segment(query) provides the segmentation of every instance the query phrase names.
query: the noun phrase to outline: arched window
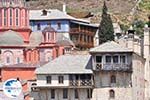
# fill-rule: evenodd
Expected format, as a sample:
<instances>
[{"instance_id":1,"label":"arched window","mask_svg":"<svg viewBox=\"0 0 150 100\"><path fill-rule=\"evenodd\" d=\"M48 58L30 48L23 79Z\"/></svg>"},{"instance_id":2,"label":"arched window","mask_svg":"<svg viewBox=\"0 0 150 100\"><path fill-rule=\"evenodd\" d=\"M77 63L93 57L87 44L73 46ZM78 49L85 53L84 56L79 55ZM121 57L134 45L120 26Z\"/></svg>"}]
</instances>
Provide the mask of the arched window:
<instances>
[{"instance_id":1,"label":"arched window","mask_svg":"<svg viewBox=\"0 0 150 100\"><path fill-rule=\"evenodd\" d=\"M4 9L4 26L6 26L7 22L7 11L8 10Z\"/></svg>"},{"instance_id":2,"label":"arched window","mask_svg":"<svg viewBox=\"0 0 150 100\"><path fill-rule=\"evenodd\" d=\"M10 57L7 56L6 59L6 63L10 63Z\"/></svg>"},{"instance_id":3,"label":"arched window","mask_svg":"<svg viewBox=\"0 0 150 100\"><path fill-rule=\"evenodd\" d=\"M19 12L17 8L16 11L16 26L20 25L19 24L18 20Z\"/></svg>"},{"instance_id":4,"label":"arched window","mask_svg":"<svg viewBox=\"0 0 150 100\"><path fill-rule=\"evenodd\" d=\"M10 27L12 24L12 17L13 11L14 10L10 9Z\"/></svg>"},{"instance_id":5,"label":"arched window","mask_svg":"<svg viewBox=\"0 0 150 100\"><path fill-rule=\"evenodd\" d=\"M117 76L113 75L111 77L111 83L116 83L116 77Z\"/></svg>"},{"instance_id":6,"label":"arched window","mask_svg":"<svg viewBox=\"0 0 150 100\"><path fill-rule=\"evenodd\" d=\"M0 26L2 26L2 9L0 9Z\"/></svg>"},{"instance_id":7,"label":"arched window","mask_svg":"<svg viewBox=\"0 0 150 100\"><path fill-rule=\"evenodd\" d=\"M110 90L109 93L109 97L111 98L115 98L115 94L114 90Z\"/></svg>"}]
</instances>

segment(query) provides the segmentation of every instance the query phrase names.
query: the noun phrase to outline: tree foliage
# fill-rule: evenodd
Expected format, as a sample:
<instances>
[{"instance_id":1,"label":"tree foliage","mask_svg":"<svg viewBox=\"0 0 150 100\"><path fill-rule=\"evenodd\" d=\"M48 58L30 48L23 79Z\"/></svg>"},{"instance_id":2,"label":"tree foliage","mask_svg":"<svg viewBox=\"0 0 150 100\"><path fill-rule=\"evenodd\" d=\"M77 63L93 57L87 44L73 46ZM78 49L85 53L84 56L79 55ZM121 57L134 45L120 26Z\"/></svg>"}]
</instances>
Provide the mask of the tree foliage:
<instances>
[{"instance_id":1,"label":"tree foliage","mask_svg":"<svg viewBox=\"0 0 150 100\"><path fill-rule=\"evenodd\" d=\"M99 35L99 44L103 43L110 40L110 41L113 40L114 40L114 30L111 18L109 14L107 12L108 10L105 2L104 2L102 15L102 19L100 23L98 35Z\"/></svg>"}]
</instances>

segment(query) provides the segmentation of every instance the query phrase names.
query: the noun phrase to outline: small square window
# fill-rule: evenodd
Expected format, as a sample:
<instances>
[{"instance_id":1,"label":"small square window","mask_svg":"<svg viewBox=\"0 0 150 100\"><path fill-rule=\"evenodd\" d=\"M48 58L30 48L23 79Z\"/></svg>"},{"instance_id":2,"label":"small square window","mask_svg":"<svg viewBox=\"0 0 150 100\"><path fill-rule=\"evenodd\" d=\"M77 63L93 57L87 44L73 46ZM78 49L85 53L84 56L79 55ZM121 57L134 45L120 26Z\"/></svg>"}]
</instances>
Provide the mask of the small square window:
<instances>
[{"instance_id":1,"label":"small square window","mask_svg":"<svg viewBox=\"0 0 150 100\"><path fill-rule=\"evenodd\" d=\"M61 84L63 84L64 77L62 76L58 76L58 82Z\"/></svg>"}]
</instances>

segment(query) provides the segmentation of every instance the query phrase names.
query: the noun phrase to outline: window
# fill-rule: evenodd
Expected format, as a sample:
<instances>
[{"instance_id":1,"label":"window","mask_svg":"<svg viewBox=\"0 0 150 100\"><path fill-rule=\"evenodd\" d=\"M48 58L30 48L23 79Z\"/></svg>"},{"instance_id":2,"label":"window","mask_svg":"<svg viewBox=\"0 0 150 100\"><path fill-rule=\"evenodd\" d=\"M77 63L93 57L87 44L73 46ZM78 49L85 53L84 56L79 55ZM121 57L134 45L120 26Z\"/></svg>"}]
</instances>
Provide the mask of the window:
<instances>
[{"instance_id":1,"label":"window","mask_svg":"<svg viewBox=\"0 0 150 100\"><path fill-rule=\"evenodd\" d=\"M111 77L111 83L116 83L116 77L117 76L113 75Z\"/></svg>"},{"instance_id":2,"label":"window","mask_svg":"<svg viewBox=\"0 0 150 100\"><path fill-rule=\"evenodd\" d=\"M87 98L92 98L92 89L87 89Z\"/></svg>"},{"instance_id":3,"label":"window","mask_svg":"<svg viewBox=\"0 0 150 100\"><path fill-rule=\"evenodd\" d=\"M114 90L110 90L109 93L110 98L115 98L115 94Z\"/></svg>"},{"instance_id":4,"label":"window","mask_svg":"<svg viewBox=\"0 0 150 100\"><path fill-rule=\"evenodd\" d=\"M125 55L121 55L120 58L120 62L122 63L126 63L126 56Z\"/></svg>"},{"instance_id":5,"label":"window","mask_svg":"<svg viewBox=\"0 0 150 100\"><path fill-rule=\"evenodd\" d=\"M10 11L10 27L12 24L12 13L13 13L11 8Z\"/></svg>"},{"instance_id":6,"label":"window","mask_svg":"<svg viewBox=\"0 0 150 100\"><path fill-rule=\"evenodd\" d=\"M46 16L47 15L47 11L45 9L41 12L44 14L41 15Z\"/></svg>"},{"instance_id":7,"label":"window","mask_svg":"<svg viewBox=\"0 0 150 100\"><path fill-rule=\"evenodd\" d=\"M113 63L118 63L118 56L113 56Z\"/></svg>"},{"instance_id":8,"label":"window","mask_svg":"<svg viewBox=\"0 0 150 100\"><path fill-rule=\"evenodd\" d=\"M111 56L106 56L106 63L111 63Z\"/></svg>"},{"instance_id":9,"label":"window","mask_svg":"<svg viewBox=\"0 0 150 100\"><path fill-rule=\"evenodd\" d=\"M51 24L50 21L49 23L48 21L47 26L49 26L50 28Z\"/></svg>"},{"instance_id":10,"label":"window","mask_svg":"<svg viewBox=\"0 0 150 100\"><path fill-rule=\"evenodd\" d=\"M10 57L6 57L6 63L10 63Z\"/></svg>"},{"instance_id":11,"label":"window","mask_svg":"<svg viewBox=\"0 0 150 100\"><path fill-rule=\"evenodd\" d=\"M17 57L17 63L20 63L20 59L21 58Z\"/></svg>"},{"instance_id":12,"label":"window","mask_svg":"<svg viewBox=\"0 0 150 100\"><path fill-rule=\"evenodd\" d=\"M37 25L37 30L41 30L41 26L39 22Z\"/></svg>"},{"instance_id":13,"label":"window","mask_svg":"<svg viewBox=\"0 0 150 100\"><path fill-rule=\"evenodd\" d=\"M63 83L64 78L62 77L64 76L58 76L58 81L59 83Z\"/></svg>"},{"instance_id":14,"label":"window","mask_svg":"<svg viewBox=\"0 0 150 100\"><path fill-rule=\"evenodd\" d=\"M75 95L74 93L75 96L75 99L78 99L78 92L76 88L74 91Z\"/></svg>"},{"instance_id":15,"label":"window","mask_svg":"<svg viewBox=\"0 0 150 100\"><path fill-rule=\"evenodd\" d=\"M61 28L61 23L59 22L58 21L57 26L59 28L56 28L60 30Z\"/></svg>"},{"instance_id":16,"label":"window","mask_svg":"<svg viewBox=\"0 0 150 100\"><path fill-rule=\"evenodd\" d=\"M18 26L18 9L16 9L16 26Z\"/></svg>"},{"instance_id":17,"label":"window","mask_svg":"<svg viewBox=\"0 0 150 100\"><path fill-rule=\"evenodd\" d=\"M68 97L68 90L67 89L63 89L63 99L67 99Z\"/></svg>"},{"instance_id":18,"label":"window","mask_svg":"<svg viewBox=\"0 0 150 100\"><path fill-rule=\"evenodd\" d=\"M0 10L0 26L2 26L2 10Z\"/></svg>"},{"instance_id":19,"label":"window","mask_svg":"<svg viewBox=\"0 0 150 100\"><path fill-rule=\"evenodd\" d=\"M7 22L6 23L7 19L6 21L7 17L7 11L8 10L4 9L4 24L6 27L6 24Z\"/></svg>"},{"instance_id":20,"label":"window","mask_svg":"<svg viewBox=\"0 0 150 100\"><path fill-rule=\"evenodd\" d=\"M55 90L53 89L51 89L51 99L55 99Z\"/></svg>"},{"instance_id":21,"label":"window","mask_svg":"<svg viewBox=\"0 0 150 100\"><path fill-rule=\"evenodd\" d=\"M102 63L102 56L96 56L96 63Z\"/></svg>"},{"instance_id":22,"label":"window","mask_svg":"<svg viewBox=\"0 0 150 100\"><path fill-rule=\"evenodd\" d=\"M51 84L51 76L47 76L46 79L47 83Z\"/></svg>"}]
</instances>

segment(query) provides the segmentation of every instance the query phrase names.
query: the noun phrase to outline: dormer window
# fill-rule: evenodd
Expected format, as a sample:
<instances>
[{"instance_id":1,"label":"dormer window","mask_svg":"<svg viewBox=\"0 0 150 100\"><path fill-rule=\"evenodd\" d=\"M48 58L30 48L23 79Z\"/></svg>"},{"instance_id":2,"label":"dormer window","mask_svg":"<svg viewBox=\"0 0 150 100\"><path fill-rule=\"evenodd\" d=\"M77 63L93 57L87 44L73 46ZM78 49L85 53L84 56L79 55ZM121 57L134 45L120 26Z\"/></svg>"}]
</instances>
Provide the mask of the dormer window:
<instances>
[{"instance_id":1,"label":"dormer window","mask_svg":"<svg viewBox=\"0 0 150 100\"><path fill-rule=\"evenodd\" d=\"M45 16L47 15L47 11L45 9L42 11L42 15Z\"/></svg>"}]
</instances>

